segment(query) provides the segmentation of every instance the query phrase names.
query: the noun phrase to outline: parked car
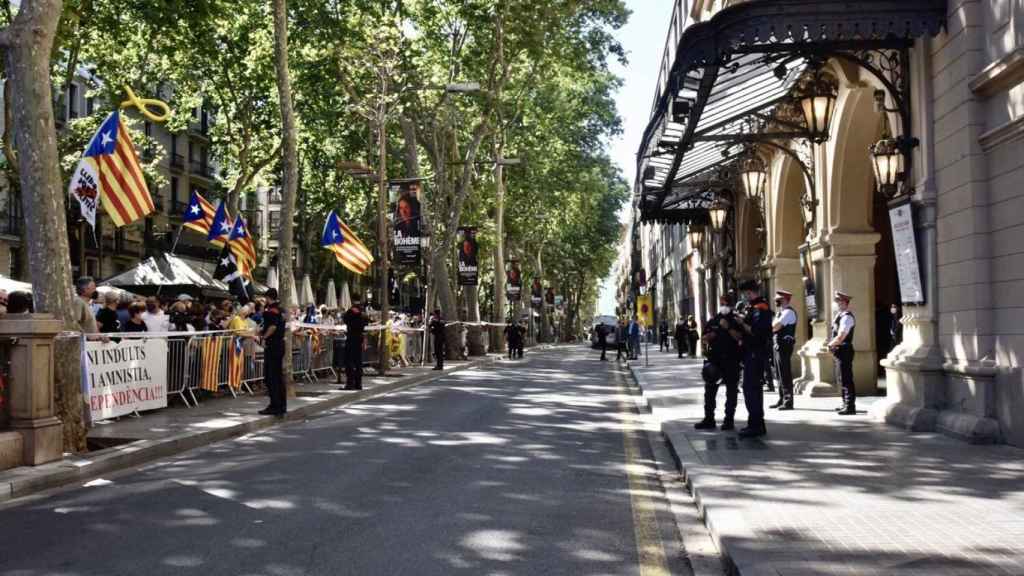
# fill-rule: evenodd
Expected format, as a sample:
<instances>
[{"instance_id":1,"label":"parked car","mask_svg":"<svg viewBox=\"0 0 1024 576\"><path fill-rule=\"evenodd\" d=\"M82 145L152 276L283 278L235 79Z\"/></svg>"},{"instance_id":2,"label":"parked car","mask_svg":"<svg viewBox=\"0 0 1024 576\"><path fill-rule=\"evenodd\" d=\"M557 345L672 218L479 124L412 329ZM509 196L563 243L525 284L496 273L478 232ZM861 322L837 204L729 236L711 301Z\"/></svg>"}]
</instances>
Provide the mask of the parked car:
<instances>
[{"instance_id":1,"label":"parked car","mask_svg":"<svg viewBox=\"0 0 1024 576\"><path fill-rule=\"evenodd\" d=\"M598 326L605 326L608 332L606 340L606 345L610 348L614 348L616 344L616 329L618 322L616 316L604 315L599 315L594 318L591 329L591 347L595 349L599 347L599 343L597 335Z\"/></svg>"}]
</instances>

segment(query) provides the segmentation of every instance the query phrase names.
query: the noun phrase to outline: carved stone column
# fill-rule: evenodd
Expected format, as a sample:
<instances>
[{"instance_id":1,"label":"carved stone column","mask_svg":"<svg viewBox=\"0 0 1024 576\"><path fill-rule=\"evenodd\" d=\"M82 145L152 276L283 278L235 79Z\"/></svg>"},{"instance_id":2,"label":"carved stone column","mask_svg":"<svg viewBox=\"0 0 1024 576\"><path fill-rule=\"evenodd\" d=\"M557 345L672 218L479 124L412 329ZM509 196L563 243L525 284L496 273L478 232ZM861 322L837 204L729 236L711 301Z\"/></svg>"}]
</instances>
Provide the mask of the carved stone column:
<instances>
[{"instance_id":1,"label":"carved stone column","mask_svg":"<svg viewBox=\"0 0 1024 576\"><path fill-rule=\"evenodd\" d=\"M62 323L49 314L8 315L0 320L0 340L10 342L10 428L21 435L23 440L23 465L37 465L57 460L62 457L62 424L55 415L54 392L54 338L62 329Z\"/></svg>"}]
</instances>

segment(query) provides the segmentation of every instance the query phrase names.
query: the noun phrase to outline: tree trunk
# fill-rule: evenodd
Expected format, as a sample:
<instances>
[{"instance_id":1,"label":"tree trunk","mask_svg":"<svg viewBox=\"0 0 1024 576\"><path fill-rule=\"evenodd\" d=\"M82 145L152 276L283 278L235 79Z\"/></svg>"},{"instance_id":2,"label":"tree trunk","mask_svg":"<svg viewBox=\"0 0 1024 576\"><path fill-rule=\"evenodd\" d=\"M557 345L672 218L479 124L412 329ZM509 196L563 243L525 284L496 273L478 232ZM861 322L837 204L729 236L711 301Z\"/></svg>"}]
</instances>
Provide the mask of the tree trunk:
<instances>
[{"instance_id":1,"label":"tree trunk","mask_svg":"<svg viewBox=\"0 0 1024 576\"><path fill-rule=\"evenodd\" d=\"M477 324L480 322L479 299L479 286L464 286L464 292L466 300L467 310L466 320L470 325L466 327L467 333L467 348L469 356L481 356L486 354L486 350L484 344L484 333L482 327Z\"/></svg>"},{"instance_id":2,"label":"tree trunk","mask_svg":"<svg viewBox=\"0 0 1024 576\"><path fill-rule=\"evenodd\" d=\"M35 311L52 314L63 322L68 331L81 329L74 320L71 303L73 298L65 202L59 164L50 77L50 57L62 7L60 0L39 0L34 2L24 2L13 23L0 34L0 44L6 46L13 123L23 212L30 225L25 227L24 241L28 249L30 277L34 288ZM65 451L77 452L86 449L86 428L83 416L84 401L81 391L81 372L79 338L57 338L54 348L55 409L63 424Z\"/></svg>"},{"instance_id":3,"label":"tree trunk","mask_svg":"<svg viewBox=\"0 0 1024 576\"><path fill-rule=\"evenodd\" d=\"M283 182L282 207L282 216L278 239L279 245L278 259L280 298L285 307L289 309L298 303L290 301L294 282L292 255L294 240L294 228L293 217L296 201L298 169L297 164L297 131L292 99L288 58L288 42L287 7L286 0L273 0L275 66L282 121ZM286 336L285 341L284 370L284 379L289 397L295 397L291 358L292 338Z\"/></svg>"},{"instance_id":4,"label":"tree trunk","mask_svg":"<svg viewBox=\"0 0 1024 576\"><path fill-rule=\"evenodd\" d=\"M380 84L380 100L377 120L378 142L378 178L377 223L379 254L379 272L378 283L380 310L380 324L385 327L389 321L390 297L389 274L389 246L387 212L388 191L387 176L387 108L388 78L381 71ZM382 329L379 333L378 356L378 372L385 375L389 367L390 348L387 344L386 331Z\"/></svg>"},{"instance_id":5,"label":"tree trunk","mask_svg":"<svg viewBox=\"0 0 1024 576\"><path fill-rule=\"evenodd\" d=\"M458 319L458 308L455 295L451 284L448 258L450 257L446 250L431 247L431 279L434 283L432 292L435 294L444 319L449 322ZM462 351L460 331L456 324L448 328L445 333L446 341L447 357L451 359L462 358Z\"/></svg>"},{"instance_id":6,"label":"tree trunk","mask_svg":"<svg viewBox=\"0 0 1024 576\"><path fill-rule=\"evenodd\" d=\"M505 322L506 314L506 298L504 248L504 201L505 189L503 179L503 166L500 162L503 157L503 142L499 135L498 143L495 147L496 163L494 176L496 185L495 218L494 280L494 292L492 318L492 323L499 324ZM492 351L502 353L505 349L505 342L503 326L493 326L491 332Z\"/></svg>"}]
</instances>

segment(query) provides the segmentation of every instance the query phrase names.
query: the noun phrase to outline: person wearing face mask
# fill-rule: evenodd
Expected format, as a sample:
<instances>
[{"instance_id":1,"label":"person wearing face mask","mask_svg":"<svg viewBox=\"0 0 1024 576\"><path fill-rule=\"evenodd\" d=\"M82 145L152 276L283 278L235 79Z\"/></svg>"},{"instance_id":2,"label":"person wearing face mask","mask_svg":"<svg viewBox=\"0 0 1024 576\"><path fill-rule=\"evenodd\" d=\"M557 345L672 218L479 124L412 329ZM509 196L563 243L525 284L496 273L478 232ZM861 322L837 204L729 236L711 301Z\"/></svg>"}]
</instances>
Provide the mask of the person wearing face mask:
<instances>
[{"instance_id":1,"label":"person wearing face mask","mask_svg":"<svg viewBox=\"0 0 1024 576\"><path fill-rule=\"evenodd\" d=\"M765 365L770 354L772 330L772 318L769 304L759 295L759 286L753 280L745 282L740 288L747 303L741 325L743 329L743 391L745 404L748 414L747 426L739 432L740 437L748 438L761 436L766 434L763 397L764 382L766 370Z\"/></svg>"},{"instance_id":2,"label":"person wearing face mask","mask_svg":"<svg viewBox=\"0 0 1024 576\"><path fill-rule=\"evenodd\" d=\"M777 290L775 294L775 300L777 312L772 325L776 363L780 381L778 402L770 406L782 410L793 410L793 383L791 359L796 340L797 318L797 312L790 306L792 293L784 290Z\"/></svg>"},{"instance_id":3,"label":"person wearing face mask","mask_svg":"<svg viewBox=\"0 0 1024 576\"><path fill-rule=\"evenodd\" d=\"M892 304L890 308L890 325L889 330L891 346L890 345L890 350L901 344L903 335L903 325L899 308L897 304Z\"/></svg>"},{"instance_id":4,"label":"person wearing face mask","mask_svg":"<svg viewBox=\"0 0 1024 576\"><path fill-rule=\"evenodd\" d=\"M853 344L856 322L854 314L850 309L851 296L837 290L834 295L834 302L837 307L838 311L832 323L831 338L827 345L834 357L834 372L839 380L842 391L843 404L835 410L840 415L856 415L856 392L853 377L853 362L855 354Z\"/></svg>"},{"instance_id":5,"label":"person wearing face mask","mask_svg":"<svg viewBox=\"0 0 1024 576\"><path fill-rule=\"evenodd\" d=\"M711 430L716 427L715 416L717 395L720 384L725 383L726 390L725 416L721 427L723 431L734 430L734 416L737 405L740 368L740 342L742 336L740 323L733 312L733 301L731 296L727 294L720 297L720 307L717 313L708 320L703 331L703 338L705 362L702 371L702 377L705 383L704 394L704 419L694 425L697 430Z\"/></svg>"}]
</instances>

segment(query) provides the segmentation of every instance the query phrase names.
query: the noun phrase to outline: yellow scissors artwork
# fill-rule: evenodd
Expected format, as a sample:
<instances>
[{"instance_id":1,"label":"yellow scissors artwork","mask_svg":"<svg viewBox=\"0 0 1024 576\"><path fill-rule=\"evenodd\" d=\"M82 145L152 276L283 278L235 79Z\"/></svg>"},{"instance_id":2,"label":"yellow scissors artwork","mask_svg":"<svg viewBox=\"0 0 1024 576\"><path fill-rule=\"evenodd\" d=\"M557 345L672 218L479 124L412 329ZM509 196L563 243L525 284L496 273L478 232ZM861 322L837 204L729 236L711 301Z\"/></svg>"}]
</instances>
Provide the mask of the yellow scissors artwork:
<instances>
[{"instance_id":1,"label":"yellow scissors artwork","mask_svg":"<svg viewBox=\"0 0 1024 576\"><path fill-rule=\"evenodd\" d=\"M162 123L168 120L170 113L169 106L163 101L156 99L147 99L139 98L127 84L124 88L129 98L120 104L120 108L127 108L134 107L144 116L148 119L154 122Z\"/></svg>"}]
</instances>

